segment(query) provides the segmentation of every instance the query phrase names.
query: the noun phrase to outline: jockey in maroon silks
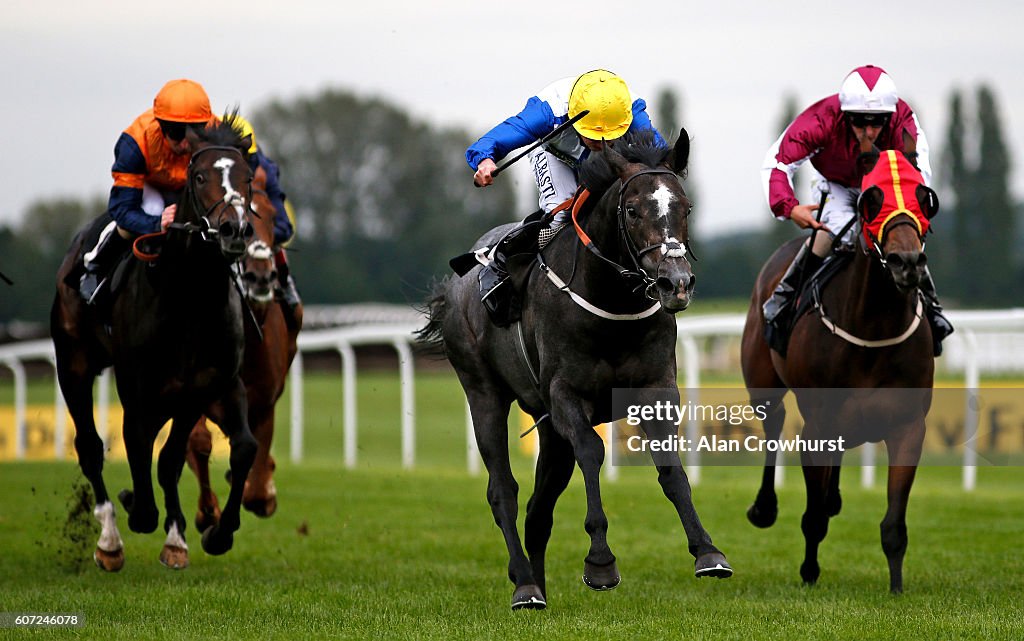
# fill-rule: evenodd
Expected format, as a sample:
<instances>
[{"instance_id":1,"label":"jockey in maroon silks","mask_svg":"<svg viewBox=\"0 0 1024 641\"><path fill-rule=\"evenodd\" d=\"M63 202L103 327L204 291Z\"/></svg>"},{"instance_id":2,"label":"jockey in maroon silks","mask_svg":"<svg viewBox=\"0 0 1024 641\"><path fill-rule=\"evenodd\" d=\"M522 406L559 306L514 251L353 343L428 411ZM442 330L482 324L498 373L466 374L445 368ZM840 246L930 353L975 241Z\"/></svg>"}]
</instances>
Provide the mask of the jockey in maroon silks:
<instances>
[{"instance_id":1,"label":"jockey in maroon silks","mask_svg":"<svg viewBox=\"0 0 1024 641\"><path fill-rule=\"evenodd\" d=\"M768 344L783 354L798 288L805 278L816 271L830 251L835 234L846 228L841 242L853 242L853 226L847 224L855 217L862 176L857 160L863 149L896 150L904 153L921 173L925 184L930 186L931 172L928 142L912 109L899 97L891 77L880 67L866 65L855 69L846 76L838 93L818 101L799 114L768 151L762 169L763 186L771 210L779 220L791 220L801 228L819 229L812 248L808 242L802 246L771 297L763 306ZM954 330L943 314L928 269L919 286L927 302L926 312L933 334L936 355L941 354L941 341ZM812 193L824 197L823 204L801 204L793 192L793 177L797 169L809 160L813 170ZM820 219L813 213L820 208Z\"/></svg>"}]
</instances>

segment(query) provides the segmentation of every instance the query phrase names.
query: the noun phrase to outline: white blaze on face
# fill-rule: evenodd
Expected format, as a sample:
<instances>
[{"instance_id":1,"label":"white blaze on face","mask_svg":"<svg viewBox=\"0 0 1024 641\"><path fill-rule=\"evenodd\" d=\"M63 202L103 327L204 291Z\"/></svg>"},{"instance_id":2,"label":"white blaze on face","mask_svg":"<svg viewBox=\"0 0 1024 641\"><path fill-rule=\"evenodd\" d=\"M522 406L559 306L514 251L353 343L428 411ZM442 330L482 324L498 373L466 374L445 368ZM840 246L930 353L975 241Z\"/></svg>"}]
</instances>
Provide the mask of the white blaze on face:
<instances>
[{"instance_id":1,"label":"white blaze on face","mask_svg":"<svg viewBox=\"0 0 1024 641\"><path fill-rule=\"evenodd\" d=\"M224 201L234 207L237 213L240 223L244 220L245 211L244 206L244 199L241 194L234 189L230 181L230 171L236 161L228 158L221 158L214 162L213 166L221 171L222 175L222 186L225 192Z\"/></svg>"},{"instance_id":2,"label":"white blaze on face","mask_svg":"<svg viewBox=\"0 0 1024 641\"><path fill-rule=\"evenodd\" d=\"M674 195L667 186L661 185L651 194L651 198L657 203L657 214L659 218L666 218L670 210L670 206L674 199Z\"/></svg>"}]
</instances>

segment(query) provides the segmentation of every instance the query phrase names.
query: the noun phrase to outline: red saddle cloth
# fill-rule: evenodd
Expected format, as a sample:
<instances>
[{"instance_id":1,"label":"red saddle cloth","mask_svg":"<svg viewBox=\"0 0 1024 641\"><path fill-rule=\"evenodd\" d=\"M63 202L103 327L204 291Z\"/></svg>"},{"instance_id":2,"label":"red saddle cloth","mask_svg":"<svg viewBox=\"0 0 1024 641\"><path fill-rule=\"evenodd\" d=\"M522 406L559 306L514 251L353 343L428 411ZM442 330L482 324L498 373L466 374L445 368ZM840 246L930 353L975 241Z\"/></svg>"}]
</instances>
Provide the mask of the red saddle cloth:
<instances>
[{"instance_id":1,"label":"red saddle cloth","mask_svg":"<svg viewBox=\"0 0 1024 641\"><path fill-rule=\"evenodd\" d=\"M862 229L865 239L869 245L876 239L882 239L885 227L898 214L907 214L915 221L920 235L924 236L930 226L930 221L925 214L917 196L917 188L924 185L923 176L902 153L894 150L882 151L878 161L873 169L863 177L861 188L863 193L875 186L883 191L883 204L879 213L872 220L864 222Z\"/></svg>"}]
</instances>

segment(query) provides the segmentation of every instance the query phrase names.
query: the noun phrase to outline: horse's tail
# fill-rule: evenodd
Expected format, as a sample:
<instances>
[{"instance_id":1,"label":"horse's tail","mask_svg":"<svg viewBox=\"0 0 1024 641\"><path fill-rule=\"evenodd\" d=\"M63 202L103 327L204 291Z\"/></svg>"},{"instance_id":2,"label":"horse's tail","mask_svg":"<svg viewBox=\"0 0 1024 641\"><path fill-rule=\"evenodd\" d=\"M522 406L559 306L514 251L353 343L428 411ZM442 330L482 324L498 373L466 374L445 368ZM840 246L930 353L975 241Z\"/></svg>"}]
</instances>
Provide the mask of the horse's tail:
<instances>
[{"instance_id":1,"label":"horse's tail","mask_svg":"<svg viewBox=\"0 0 1024 641\"><path fill-rule=\"evenodd\" d=\"M448 288L450 276L446 276L434 281L427 299L418 309L428 317L427 323L415 332L416 336L427 349L443 350L445 344L442 331L444 319L447 312L446 293Z\"/></svg>"}]
</instances>

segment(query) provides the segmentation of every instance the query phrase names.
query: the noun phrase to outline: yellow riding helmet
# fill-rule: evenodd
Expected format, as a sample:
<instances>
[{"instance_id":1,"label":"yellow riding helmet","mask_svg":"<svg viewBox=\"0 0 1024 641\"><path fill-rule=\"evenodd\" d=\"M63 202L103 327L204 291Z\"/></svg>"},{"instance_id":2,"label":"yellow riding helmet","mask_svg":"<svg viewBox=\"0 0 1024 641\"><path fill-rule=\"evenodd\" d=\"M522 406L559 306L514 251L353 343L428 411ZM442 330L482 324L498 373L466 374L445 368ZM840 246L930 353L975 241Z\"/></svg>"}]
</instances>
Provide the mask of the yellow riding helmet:
<instances>
[{"instance_id":1,"label":"yellow riding helmet","mask_svg":"<svg viewBox=\"0 0 1024 641\"><path fill-rule=\"evenodd\" d=\"M201 123L210 121L213 117L208 96L201 85L188 79L178 79L167 82L154 99L153 106L154 116L158 119L172 122L189 123Z\"/></svg>"},{"instance_id":2,"label":"yellow riding helmet","mask_svg":"<svg viewBox=\"0 0 1024 641\"><path fill-rule=\"evenodd\" d=\"M570 93L568 114L571 119L584 110L589 110L589 114L575 123L574 127L580 135L593 140L615 140L627 132L633 119L631 94L626 84L620 77L606 70L594 70L581 75L575 83Z\"/></svg>"},{"instance_id":3,"label":"yellow riding helmet","mask_svg":"<svg viewBox=\"0 0 1024 641\"><path fill-rule=\"evenodd\" d=\"M254 154L258 149L254 130L250 122L240 115L235 114L232 122L233 126L240 134L243 139L248 136L251 136L251 145L246 152L249 154Z\"/></svg>"}]
</instances>

